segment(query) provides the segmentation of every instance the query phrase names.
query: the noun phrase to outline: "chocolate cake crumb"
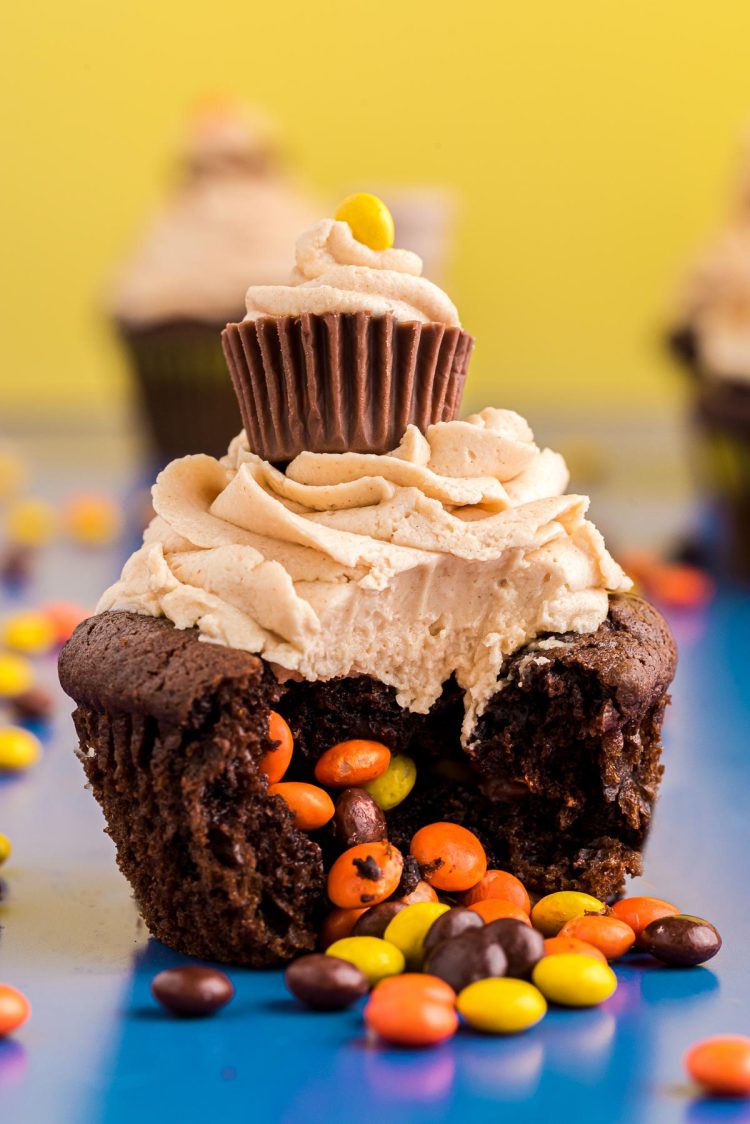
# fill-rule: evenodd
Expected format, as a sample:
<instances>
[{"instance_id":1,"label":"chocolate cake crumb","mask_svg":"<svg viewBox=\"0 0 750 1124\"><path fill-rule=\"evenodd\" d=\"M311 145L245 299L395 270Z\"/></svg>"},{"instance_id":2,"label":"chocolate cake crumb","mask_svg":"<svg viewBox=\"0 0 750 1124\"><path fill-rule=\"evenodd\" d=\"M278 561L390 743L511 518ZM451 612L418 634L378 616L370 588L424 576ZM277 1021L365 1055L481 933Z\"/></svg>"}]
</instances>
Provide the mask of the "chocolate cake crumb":
<instances>
[{"instance_id":1,"label":"chocolate cake crumb","mask_svg":"<svg viewBox=\"0 0 750 1124\"><path fill-rule=\"evenodd\" d=\"M380 867L372 856L367 856L367 859L354 858L352 861L353 865L357 868L359 876L363 879L378 882L381 878L383 873Z\"/></svg>"}]
</instances>

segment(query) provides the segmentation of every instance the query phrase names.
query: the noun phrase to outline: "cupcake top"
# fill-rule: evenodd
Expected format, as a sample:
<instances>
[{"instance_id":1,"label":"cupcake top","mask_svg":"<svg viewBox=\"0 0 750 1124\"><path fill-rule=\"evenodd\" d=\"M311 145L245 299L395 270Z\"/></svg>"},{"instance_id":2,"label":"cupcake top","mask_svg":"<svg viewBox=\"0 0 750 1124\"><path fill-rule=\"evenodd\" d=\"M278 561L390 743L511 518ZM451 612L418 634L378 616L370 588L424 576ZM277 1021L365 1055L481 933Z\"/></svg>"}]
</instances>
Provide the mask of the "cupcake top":
<instances>
[{"instance_id":1,"label":"cupcake top","mask_svg":"<svg viewBox=\"0 0 750 1124\"><path fill-rule=\"evenodd\" d=\"M312 314L367 312L377 317L392 313L396 320L404 322L437 323L453 327L461 327L455 306L442 289L422 276L422 261L418 255L407 250L393 248L393 221L385 205L376 196L360 193L345 200L337 210L335 218L318 221L300 236L296 245L296 261L289 284L251 285L246 294L246 320Z\"/></svg>"},{"instance_id":2,"label":"cupcake top","mask_svg":"<svg viewBox=\"0 0 750 1124\"><path fill-rule=\"evenodd\" d=\"M705 376L738 381L750 381L750 136L746 143L733 207L727 223L696 261L688 275L679 298L676 321L679 329L690 331L698 367Z\"/></svg>"},{"instance_id":3,"label":"cupcake top","mask_svg":"<svg viewBox=\"0 0 750 1124\"><path fill-rule=\"evenodd\" d=\"M750 381L750 221L725 231L709 249L695 266L684 288L678 317L680 325L691 330L700 371L710 377Z\"/></svg>"},{"instance_id":4,"label":"cupcake top","mask_svg":"<svg viewBox=\"0 0 750 1124\"><path fill-rule=\"evenodd\" d=\"M588 498L563 494L569 477L561 456L538 448L525 421L511 411L488 409L464 420L435 424L424 435L410 425L397 449L388 454L301 454L282 472L249 451L243 432L220 462L202 454L175 461L162 472L152 492L156 516L118 582L103 595L97 610L129 610L168 618L179 628L197 627L203 640L258 653L280 670L310 680L365 674L395 687L400 705L425 713L453 673L465 693L464 741L469 739L478 716L496 690L505 657L542 634L595 631L608 614L608 591L625 591L632 584L607 552L601 535L585 517ZM554 638L540 641L537 660Z\"/></svg>"},{"instance_id":5,"label":"cupcake top","mask_svg":"<svg viewBox=\"0 0 750 1124\"><path fill-rule=\"evenodd\" d=\"M281 171L273 132L263 119L234 108L221 107L200 113L192 122L182 155L180 184L169 204L153 219L143 240L120 272L112 289L111 310L115 318L127 326L136 327L184 319L221 324L240 317L248 281L282 282L288 279L289 244L300 229L315 220L316 206Z\"/></svg>"}]
</instances>

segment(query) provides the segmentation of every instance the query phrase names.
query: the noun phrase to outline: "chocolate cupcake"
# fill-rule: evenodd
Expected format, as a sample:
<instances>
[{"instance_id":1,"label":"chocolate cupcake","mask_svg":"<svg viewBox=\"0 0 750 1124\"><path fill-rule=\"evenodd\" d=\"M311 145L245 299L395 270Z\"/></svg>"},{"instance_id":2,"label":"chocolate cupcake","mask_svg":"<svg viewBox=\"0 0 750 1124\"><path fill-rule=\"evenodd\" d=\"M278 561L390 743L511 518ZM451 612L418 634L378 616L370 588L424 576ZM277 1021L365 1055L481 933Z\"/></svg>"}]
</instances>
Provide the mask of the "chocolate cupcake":
<instances>
[{"instance_id":1,"label":"chocolate cupcake","mask_svg":"<svg viewBox=\"0 0 750 1124\"><path fill-rule=\"evenodd\" d=\"M246 296L247 313L241 323L228 324L221 338L251 450L272 463L288 462L303 451L326 453L363 452L384 453L396 446L410 423L424 432L432 423L453 420L458 414L474 339L461 328L455 306L441 289L421 276L422 259L407 250L393 249L393 223L389 212L377 197L363 194L350 197L337 211L337 219L317 222L298 239L291 285L250 286Z\"/></svg>"},{"instance_id":2,"label":"chocolate cupcake","mask_svg":"<svg viewBox=\"0 0 750 1124\"><path fill-rule=\"evenodd\" d=\"M202 455L179 459L160 475L153 494L156 517L121 576L61 654L60 681L75 701L81 760L151 933L183 952L255 966L278 963L315 944L321 914L326 908L325 873L341 847L329 825L308 834L298 828L282 797L270 795L262 758L270 748L269 711L284 715L296 744L286 780L313 781L316 761L330 745L350 738L373 737L416 761L417 783L399 806L385 812L388 838L405 849L417 828L439 819L460 823L478 833L492 863L512 870L537 891L577 888L608 898L619 891L626 875L637 873L661 773L659 732L676 658L668 628L654 609L626 593L631 585L586 517L587 499L565 493L568 476L561 456L537 446L524 420L508 411L490 409L462 421L437 422L423 433L411 425L392 453L301 453L282 471L257 456L242 433L221 461Z\"/></svg>"},{"instance_id":3,"label":"chocolate cupcake","mask_svg":"<svg viewBox=\"0 0 750 1124\"><path fill-rule=\"evenodd\" d=\"M750 578L750 154L742 171L737 203L728 223L694 265L684 285L669 333L669 348L690 376L696 474L700 487L709 498L718 515L720 563L739 576Z\"/></svg>"},{"instance_id":4,"label":"chocolate cupcake","mask_svg":"<svg viewBox=\"0 0 750 1124\"><path fill-rule=\"evenodd\" d=\"M193 117L180 161L179 184L168 206L152 222L146 236L113 285L110 310L133 373L143 415L157 456L163 461L200 450L220 456L241 423L222 353L220 335L226 322L244 314L244 293L250 280L281 281L287 277L288 245L298 230L314 218L314 205L291 183L281 168L276 138L264 119L238 106L216 104L205 107Z\"/></svg>"}]
</instances>

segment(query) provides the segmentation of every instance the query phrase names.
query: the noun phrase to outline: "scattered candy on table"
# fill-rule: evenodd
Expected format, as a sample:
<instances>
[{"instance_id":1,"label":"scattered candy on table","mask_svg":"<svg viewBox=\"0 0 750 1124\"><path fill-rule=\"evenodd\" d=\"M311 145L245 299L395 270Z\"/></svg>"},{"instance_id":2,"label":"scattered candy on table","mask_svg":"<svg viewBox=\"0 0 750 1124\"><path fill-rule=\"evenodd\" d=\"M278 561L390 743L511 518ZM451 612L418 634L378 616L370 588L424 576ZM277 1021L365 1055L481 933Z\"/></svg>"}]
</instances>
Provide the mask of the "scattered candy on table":
<instances>
[{"instance_id":1,"label":"scattered candy on table","mask_svg":"<svg viewBox=\"0 0 750 1124\"><path fill-rule=\"evenodd\" d=\"M632 928L623 920L615 916L590 914L587 914L569 919L558 934L563 937L570 936L586 942L600 950L608 961L617 960L630 950L635 941L635 934Z\"/></svg>"},{"instance_id":2,"label":"scattered candy on table","mask_svg":"<svg viewBox=\"0 0 750 1124\"><path fill-rule=\"evenodd\" d=\"M34 683L34 672L32 664L25 657L12 653L0 652L0 699L11 699L22 694L31 689Z\"/></svg>"},{"instance_id":3,"label":"scattered candy on table","mask_svg":"<svg viewBox=\"0 0 750 1124\"><path fill-rule=\"evenodd\" d=\"M325 954L349 961L361 970L372 985L387 977L401 974L405 967L405 957L399 948L384 939L367 936L352 936L337 941L328 947Z\"/></svg>"},{"instance_id":4,"label":"scattered candy on table","mask_svg":"<svg viewBox=\"0 0 750 1124\"><path fill-rule=\"evenodd\" d=\"M227 1004L234 996L234 987L226 974L216 969L193 965L171 969L160 972L153 980L151 987L152 993L161 1005L174 1015L185 1017L203 1017L213 1014Z\"/></svg>"},{"instance_id":5,"label":"scattered candy on table","mask_svg":"<svg viewBox=\"0 0 750 1124\"><path fill-rule=\"evenodd\" d=\"M40 757L42 750L41 743L37 737L29 731L21 727L12 726L0 727L0 772L5 771L15 772L24 770L34 765Z\"/></svg>"},{"instance_id":6,"label":"scattered candy on table","mask_svg":"<svg viewBox=\"0 0 750 1124\"><path fill-rule=\"evenodd\" d=\"M487 868L486 854L476 835L464 827L449 822L439 822L424 826L412 838L410 852L417 859L427 881L437 889L447 891L462 891L472 888L484 875Z\"/></svg>"},{"instance_id":7,"label":"scattered candy on table","mask_svg":"<svg viewBox=\"0 0 750 1124\"><path fill-rule=\"evenodd\" d=\"M45 500L34 498L23 498L15 501L8 507L5 517L5 532L10 543L26 547L37 547L45 545L51 541L56 533L58 525L57 517L53 506Z\"/></svg>"},{"instance_id":8,"label":"scattered candy on table","mask_svg":"<svg viewBox=\"0 0 750 1124\"><path fill-rule=\"evenodd\" d=\"M0 833L0 865L6 862L9 858L12 852L12 846L10 841L6 835Z\"/></svg>"},{"instance_id":9,"label":"scattered candy on table","mask_svg":"<svg viewBox=\"0 0 750 1124\"><path fill-rule=\"evenodd\" d=\"M17 1030L28 1020L31 1014L31 1006L25 995L17 989L7 984L0 983L0 1038Z\"/></svg>"},{"instance_id":10,"label":"scattered candy on table","mask_svg":"<svg viewBox=\"0 0 750 1124\"><path fill-rule=\"evenodd\" d=\"M533 926L541 931L545 937L556 936L567 922L573 918L588 913L601 914L607 909L604 903L590 895L575 891L559 891L542 897L534 906L530 915Z\"/></svg>"},{"instance_id":11,"label":"scattered candy on table","mask_svg":"<svg viewBox=\"0 0 750 1124\"><path fill-rule=\"evenodd\" d=\"M494 978L479 980L467 986L458 996L457 1005L459 1013L472 1028L486 1033L499 1034L512 1034L526 1030L540 1021L547 1011L547 1003L539 989L527 981L513 978Z\"/></svg>"},{"instance_id":12,"label":"scattered candy on table","mask_svg":"<svg viewBox=\"0 0 750 1124\"><path fill-rule=\"evenodd\" d=\"M612 910L614 915L627 923L636 935L636 946L638 944L641 933L650 922L666 916L674 915L680 912L679 908L673 904L663 899L647 896L634 896L624 898L614 903Z\"/></svg>"},{"instance_id":13,"label":"scattered candy on table","mask_svg":"<svg viewBox=\"0 0 750 1124\"><path fill-rule=\"evenodd\" d=\"M691 1046L684 1058L685 1069L690 1077L701 1086L704 1091L713 1095L733 1097L750 1097L750 1037L739 1035L728 1035L708 1038Z\"/></svg>"},{"instance_id":14,"label":"scattered candy on table","mask_svg":"<svg viewBox=\"0 0 750 1124\"><path fill-rule=\"evenodd\" d=\"M510 873L502 870L490 869L476 885L462 895L462 904L469 906L487 899L501 899L512 903L519 907L526 915L530 915L531 905L529 895L520 880Z\"/></svg>"},{"instance_id":15,"label":"scattered candy on table","mask_svg":"<svg viewBox=\"0 0 750 1124\"><path fill-rule=\"evenodd\" d=\"M374 989L364 1012L365 1023L385 1041L395 1045L421 1047L435 1045L452 1036L458 1027L458 1017L455 1007L456 996L453 990L442 981L426 975L406 974L386 981Z\"/></svg>"},{"instance_id":16,"label":"scattered candy on table","mask_svg":"<svg viewBox=\"0 0 750 1124\"><path fill-rule=\"evenodd\" d=\"M317 1010L341 1010L350 1006L370 990L370 982L364 972L352 962L333 955L311 954L299 958L289 965L285 973L285 982L290 992L305 1005Z\"/></svg>"},{"instance_id":17,"label":"scattered candy on table","mask_svg":"<svg viewBox=\"0 0 750 1124\"><path fill-rule=\"evenodd\" d=\"M42 611L28 610L6 618L0 627L0 643L17 652L31 656L42 655L50 651L57 641L57 631L49 616Z\"/></svg>"},{"instance_id":18,"label":"scattered candy on table","mask_svg":"<svg viewBox=\"0 0 750 1124\"><path fill-rule=\"evenodd\" d=\"M106 546L117 540L123 529L123 520L121 512L116 502L104 493L91 492L73 496L67 502L64 513L64 524L67 531L74 540L89 546Z\"/></svg>"},{"instance_id":19,"label":"scattered candy on table","mask_svg":"<svg viewBox=\"0 0 750 1124\"><path fill-rule=\"evenodd\" d=\"M704 963L715 956L720 950L722 941L718 931L709 921L693 916L677 914L652 921L641 933L640 947L664 963L681 966L694 966Z\"/></svg>"},{"instance_id":20,"label":"scattered candy on table","mask_svg":"<svg viewBox=\"0 0 750 1124\"><path fill-rule=\"evenodd\" d=\"M424 943L426 935L435 920L450 909L449 905L437 902L424 902L409 905L397 912L388 925L383 935L384 939L390 942L400 949L404 956L408 969L415 969L421 967L424 956Z\"/></svg>"},{"instance_id":21,"label":"scattered candy on table","mask_svg":"<svg viewBox=\"0 0 750 1124\"><path fill-rule=\"evenodd\" d=\"M535 967L532 974L532 981L548 1000L564 1006L585 1007L598 1005L611 996L617 988L617 978L609 966L596 959L577 954L562 954L542 958Z\"/></svg>"},{"instance_id":22,"label":"scattered candy on table","mask_svg":"<svg viewBox=\"0 0 750 1124\"><path fill-rule=\"evenodd\" d=\"M13 697L11 701L11 709L18 720L24 721L45 722L51 717L54 707L52 695L42 687L33 686L28 690Z\"/></svg>"},{"instance_id":23,"label":"scattered candy on table","mask_svg":"<svg viewBox=\"0 0 750 1124\"><path fill-rule=\"evenodd\" d=\"M51 623L55 631L55 643L61 647L72 635L78 625L84 620L91 616L91 611L82 606L72 602L58 601L46 603L41 609Z\"/></svg>"}]
</instances>

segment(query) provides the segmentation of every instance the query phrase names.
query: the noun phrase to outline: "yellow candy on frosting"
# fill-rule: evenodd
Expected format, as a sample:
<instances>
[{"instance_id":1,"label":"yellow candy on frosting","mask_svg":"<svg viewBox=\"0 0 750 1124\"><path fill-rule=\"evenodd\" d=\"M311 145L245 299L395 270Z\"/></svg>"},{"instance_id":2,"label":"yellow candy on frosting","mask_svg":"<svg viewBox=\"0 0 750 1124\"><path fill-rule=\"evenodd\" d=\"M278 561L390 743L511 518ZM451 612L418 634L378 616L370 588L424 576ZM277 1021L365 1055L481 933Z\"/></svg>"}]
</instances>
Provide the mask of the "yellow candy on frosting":
<instances>
[{"instance_id":1,"label":"yellow candy on frosting","mask_svg":"<svg viewBox=\"0 0 750 1124\"><path fill-rule=\"evenodd\" d=\"M335 212L335 220L347 222L355 239L377 252L393 248L395 237L395 227L393 218L386 204L375 195L367 193L355 193L344 199Z\"/></svg>"}]
</instances>

